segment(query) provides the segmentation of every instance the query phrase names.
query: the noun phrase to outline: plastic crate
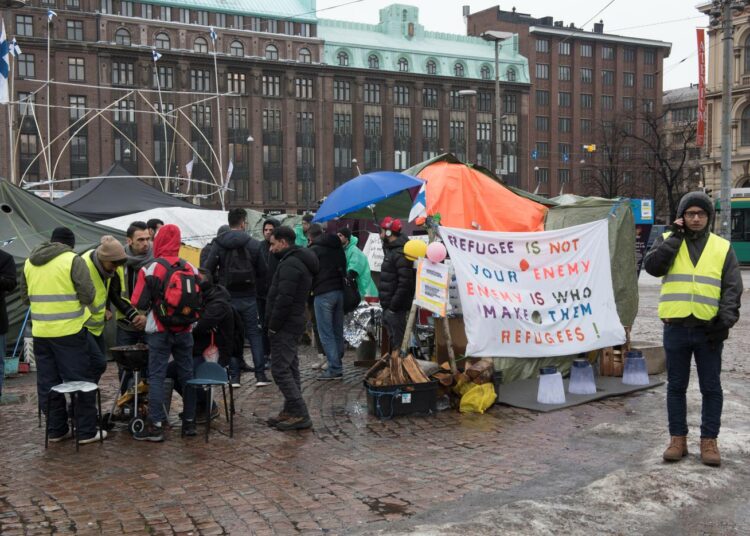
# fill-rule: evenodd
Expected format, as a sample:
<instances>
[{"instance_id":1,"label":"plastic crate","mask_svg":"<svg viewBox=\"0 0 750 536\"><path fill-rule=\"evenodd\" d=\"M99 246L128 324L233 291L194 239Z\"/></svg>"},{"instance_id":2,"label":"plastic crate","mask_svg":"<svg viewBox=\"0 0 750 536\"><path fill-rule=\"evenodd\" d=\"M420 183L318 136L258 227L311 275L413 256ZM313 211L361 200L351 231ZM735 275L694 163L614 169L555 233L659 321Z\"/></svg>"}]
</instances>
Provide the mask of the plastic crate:
<instances>
[{"instance_id":1,"label":"plastic crate","mask_svg":"<svg viewBox=\"0 0 750 536\"><path fill-rule=\"evenodd\" d=\"M366 379L363 383L367 394L368 413L382 419L387 419L397 416L420 414L428 415L436 413L438 381L434 380L425 383L407 384L377 387L370 385Z\"/></svg>"},{"instance_id":2,"label":"plastic crate","mask_svg":"<svg viewBox=\"0 0 750 536\"><path fill-rule=\"evenodd\" d=\"M19 364L19 357L15 357L11 358L7 356L4 360L4 372L6 376L14 375L18 374Z\"/></svg>"}]
</instances>

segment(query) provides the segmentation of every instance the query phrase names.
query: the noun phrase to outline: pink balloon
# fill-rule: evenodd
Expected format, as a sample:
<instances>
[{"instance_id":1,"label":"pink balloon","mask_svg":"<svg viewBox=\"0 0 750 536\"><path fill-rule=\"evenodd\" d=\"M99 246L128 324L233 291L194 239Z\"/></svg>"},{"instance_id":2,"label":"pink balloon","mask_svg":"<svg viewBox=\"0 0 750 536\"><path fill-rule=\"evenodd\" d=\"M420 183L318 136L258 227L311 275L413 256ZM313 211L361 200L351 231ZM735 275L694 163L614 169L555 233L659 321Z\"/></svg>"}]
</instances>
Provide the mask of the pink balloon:
<instances>
[{"instance_id":1,"label":"pink balloon","mask_svg":"<svg viewBox=\"0 0 750 536\"><path fill-rule=\"evenodd\" d=\"M436 263L440 263L445 259L447 255L447 251L443 243L439 242L434 242L428 245L426 255L429 260Z\"/></svg>"}]
</instances>

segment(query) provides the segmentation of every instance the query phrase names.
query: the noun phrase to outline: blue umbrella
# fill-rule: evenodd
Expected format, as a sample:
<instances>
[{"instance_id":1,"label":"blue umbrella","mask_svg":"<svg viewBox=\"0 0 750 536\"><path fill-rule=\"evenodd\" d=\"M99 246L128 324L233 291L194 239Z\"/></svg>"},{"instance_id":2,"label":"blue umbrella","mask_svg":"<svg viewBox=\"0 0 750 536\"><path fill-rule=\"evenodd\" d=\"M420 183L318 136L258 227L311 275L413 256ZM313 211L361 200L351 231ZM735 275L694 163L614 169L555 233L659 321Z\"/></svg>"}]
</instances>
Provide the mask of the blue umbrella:
<instances>
[{"instance_id":1,"label":"blue umbrella","mask_svg":"<svg viewBox=\"0 0 750 536\"><path fill-rule=\"evenodd\" d=\"M315 222L324 222L358 210L409 189L422 187L423 181L419 179L402 173L386 171L377 171L355 177L337 188L327 197L318 210L313 220Z\"/></svg>"}]
</instances>

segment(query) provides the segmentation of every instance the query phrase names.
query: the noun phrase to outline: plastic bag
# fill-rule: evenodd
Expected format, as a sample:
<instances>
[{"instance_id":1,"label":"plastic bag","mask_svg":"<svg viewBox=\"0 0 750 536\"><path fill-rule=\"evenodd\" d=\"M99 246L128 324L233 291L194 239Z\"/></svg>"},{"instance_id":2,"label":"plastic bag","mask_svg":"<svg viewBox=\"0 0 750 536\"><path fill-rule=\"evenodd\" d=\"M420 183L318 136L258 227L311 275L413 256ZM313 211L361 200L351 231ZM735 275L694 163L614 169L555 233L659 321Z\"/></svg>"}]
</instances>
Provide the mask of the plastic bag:
<instances>
[{"instance_id":1,"label":"plastic bag","mask_svg":"<svg viewBox=\"0 0 750 536\"><path fill-rule=\"evenodd\" d=\"M210 344L206 347L202 353L203 358L208 362L217 362L219 358L219 350L214 341L214 334L215 333L211 332L211 340Z\"/></svg>"},{"instance_id":2,"label":"plastic bag","mask_svg":"<svg viewBox=\"0 0 750 536\"><path fill-rule=\"evenodd\" d=\"M478 413L482 414L492 405L496 398L496 394L492 383L487 383L480 385L475 385L464 392L461 398L459 409L461 413Z\"/></svg>"}]
</instances>

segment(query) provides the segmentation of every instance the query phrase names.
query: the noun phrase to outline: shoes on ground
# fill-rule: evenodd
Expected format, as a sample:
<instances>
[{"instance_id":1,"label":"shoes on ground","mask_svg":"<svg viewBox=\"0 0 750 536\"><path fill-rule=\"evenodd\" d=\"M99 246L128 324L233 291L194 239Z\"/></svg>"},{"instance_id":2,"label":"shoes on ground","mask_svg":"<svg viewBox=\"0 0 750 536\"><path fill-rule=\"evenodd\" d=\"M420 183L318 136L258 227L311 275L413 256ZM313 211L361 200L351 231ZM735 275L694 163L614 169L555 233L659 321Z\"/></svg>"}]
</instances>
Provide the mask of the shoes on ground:
<instances>
[{"instance_id":1,"label":"shoes on ground","mask_svg":"<svg viewBox=\"0 0 750 536\"><path fill-rule=\"evenodd\" d=\"M48 441L54 443L64 441L64 440L72 438L72 432L69 428L63 435L61 435L54 437L50 437L49 436Z\"/></svg>"},{"instance_id":2,"label":"shoes on ground","mask_svg":"<svg viewBox=\"0 0 750 536\"><path fill-rule=\"evenodd\" d=\"M320 381L338 380L342 380L343 378L343 373L332 373L329 371L327 371L321 375L316 379Z\"/></svg>"},{"instance_id":3,"label":"shoes on ground","mask_svg":"<svg viewBox=\"0 0 750 536\"><path fill-rule=\"evenodd\" d=\"M164 427L153 423L148 420L143 429L133 435L133 438L140 441L163 442L164 440Z\"/></svg>"},{"instance_id":4,"label":"shoes on ground","mask_svg":"<svg viewBox=\"0 0 750 536\"><path fill-rule=\"evenodd\" d=\"M256 387L262 387L271 385L272 383L267 377L265 374L258 376L256 383Z\"/></svg>"},{"instance_id":5,"label":"shoes on ground","mask_svg":"<svg viewBox=\"0 0 750 536\"><path fill-rule=\"evenodd\" d=\"M327 358L322 354L317 354L317 358L316 359L313 363L311 367L314 370L326 370L322 368L325 365L327 369Z\"/></svg>"},{"instance_id":6,"label":"shoes on ground","mask_svg":"<svg viewBox=\"0 0 750 536\"><path fill-rule=\"evenodd\" d=\"M293 416L288 418L277 423L275 426L276 430L285 431L298 430L307 429L312 427L312 422L309 416Z\"/></svg>"},{"instance_id":7,"label":"shoes on ground","mask_svg":"<svg viewBox=\"0 0 750 536\"><path fill-rule=\"evenodd\" d=\"M103 439L107 438L107 430L100 430L102 431L97 431L95 435L91 437L84 439L79 440L79 444L88 444L98 442Z\"/></svg>"},{"instance_id":8,"label":"shoes on ground","mask_svg":"<svg viewBox=\"0 0 750 536\"><path fill-rule=\"evenodd\" d=\"M269 417L266 422L269 426L274 427L280 422L281 422L293 416L283 411L276 416Z\"/></svg>"},{"instance_id":9,"label":"shoes on ground","mask_svg":"<svg viewBox=\"0 0 750 536\"><path fill-rule=\"evenodd\" d=\"M196 421L192 420L186 420L182 422L182 435L185 436L192 437L197 435Z\"/></svg>"}]
</instances>

